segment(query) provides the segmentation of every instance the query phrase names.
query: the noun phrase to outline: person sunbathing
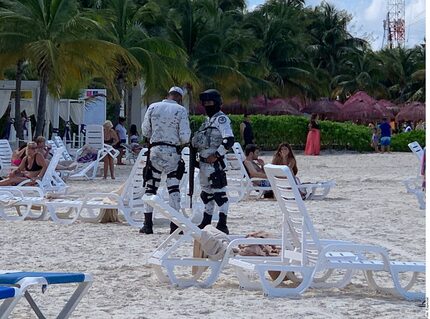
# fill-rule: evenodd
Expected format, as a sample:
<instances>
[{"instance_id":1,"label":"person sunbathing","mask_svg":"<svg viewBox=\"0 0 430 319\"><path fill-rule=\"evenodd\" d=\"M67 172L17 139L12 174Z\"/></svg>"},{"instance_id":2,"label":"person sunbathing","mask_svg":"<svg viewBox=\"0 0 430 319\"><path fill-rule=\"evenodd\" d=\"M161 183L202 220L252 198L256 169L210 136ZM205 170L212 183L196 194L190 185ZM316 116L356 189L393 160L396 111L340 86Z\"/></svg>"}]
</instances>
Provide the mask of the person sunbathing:
<instances>
[{"instance_id":1,"label":"person sunbathing","mask_svg":"<svg viewBox=\"0 0 430 319\"><path fill-rule=\"evenodd\" d=\"M47 144L46 143L46 139L42 136L38 136L35 140L35 141L37 145L37 151L44 157L48 164L49 164L50 159L52 159L53 153L51 145ZM77 164L77 163L71 160L60 160L56 167L56 170L72 170L76 168Z\"/></svg>"},{"instance_id":2,"label":"person sunbathing","mask_svg":"<svg viewBox=\"0 0 430 319\"><path fill-rule=\"evenodd\" d=\"M287 165L291 170L295 177L296 176L298 172L297 163L294 154L290 145L291 144L285 143L280 143L272 159L272 164L277 165Z\"/></svg>"},{"instance_id":3,"label":"person sunbathing","mask_svg":"<svg viewBox=\"0 0 430 319\"><path fill-rule=\"evenodd\" d=\"M41 153L37 152L37 144L34 142L28 142L26 150L26 155L21 162L17 169L13 170L6 179L0 180L0 186L15 186L24 181L30 179L31 183L27 184L28 186L36 184L36 180L43 177L48 166L48 164L43 157Z\"/></svg>"},{"instance_id":4,"label":"person sunbathing","mask_svg":"<svg viewBox=\"0 0 430 319\"><path fill-rule=\"evenodd\" d=\"M259 148L254 144L248 144L245 149L245 155L246 157L243 163L246 170L250 178L261 178L261 180L255 181L252 182L254 186L265 187L270 187L270 182L268 181L266 173L264 171L264 164L265 164L263 160L259 158ZM273 191L269 190L263 192L263 198L273 198Z\"/></svg>"},{"instance_id":5,"label":"person sunbathing","mask_svg":"<svg viewBox=\"0 0 430 319\"><path fill-rule=\"evenodd\" d=\"M279 145L272 159L272 164L277 165L285 165L289 167L295 178L297 185L306 184L311 184L309 183L301 183L298 177L296 176L298 172L297 163L292 149L289 143L284 142ZM299 190L303 199L307 198L307 191L301 187Z\"/></svg>"},{"instance_id":6,"label":"person sunbathing","mask_svg":"<svg viewBox=\"0 0 430 319\"><path fill-rule=\"evenodd\" d=\"M11 159L11 164L14 166L19 166L26 155L26 150L27 144L25 143L17 149L13 151Z\"/></svg>"},{"instance_id":7,"label":"person sunbathing","mask_svg":"<svg viewBox=\"0 0 430 319\"><path fill-rule=\"evenodd\" d=\"M250 178L259 178L264 179L259 181L253 181L254 186L271 186L264 171L264 164L265 164L263 160L259 158L259 147L254 144L248 144L245 149L245 155L246 157L243 163L247 171Z\"/></svg>"}]
</instances>

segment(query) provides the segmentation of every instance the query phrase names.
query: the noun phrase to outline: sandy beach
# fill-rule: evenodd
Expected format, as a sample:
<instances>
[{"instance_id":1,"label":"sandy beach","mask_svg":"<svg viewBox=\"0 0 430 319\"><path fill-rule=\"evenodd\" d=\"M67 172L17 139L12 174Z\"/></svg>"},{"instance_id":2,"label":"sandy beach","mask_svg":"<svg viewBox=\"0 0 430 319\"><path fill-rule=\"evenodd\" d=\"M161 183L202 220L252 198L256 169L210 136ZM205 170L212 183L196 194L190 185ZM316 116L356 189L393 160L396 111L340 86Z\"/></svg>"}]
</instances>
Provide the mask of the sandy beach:
<instances>
[{"instance_id":1,"label":"sandy beach","mask_svg":"<svg viewBox=\"0 0 430 319\"><path fill-rule=\"evenodd\" d=\"M71 318L425 318L426 309L417 307L417 302L412 302L376 292L368 288L362 273L357 273L347 288L325 290L309 289L298 299L279 298L275 299L265 298L261 292L239 290L238 282L232 269L226 268L212 288L206 289L195 288L179 289L160 283L152 270L146 263L149 254L167 237L169 230L168 224L156 225L152 236L140 235L138 230L124 224L97 224L78 222L69 226L61 226L49 221L6 222L0 219L0 269L17 269L39 271L75 271L91 273L94 277L94 283L73 314ZM321 238L348 240L364 243L376 244L386 247L394 260L415 261L425 260L425 212L419 209L415 196L406 193L402 180L415 175L418 168L418 162L413 153L369 154L326 152L316 157L304 156L298 151L297 159L299 171L298 175L303 183L333 179L337 185L325 200L305 202ZM275 200L250 200L230 205L229 223L230 233L244 234L257 230L264 230L279 235L281 217ZM131 165L116 167L117 180L69 181L70 194L78 195L90 192L112 191L121 185L131 169ZM66 286L50 286L42 299L40 291L34 294L49 318L56 315L65 299L74 289ZM10 318L36 318L23 299ZM426 285L422 277L419 285ZM271 157L264 156L266 163Z\"/></svg>"}]
</instances>

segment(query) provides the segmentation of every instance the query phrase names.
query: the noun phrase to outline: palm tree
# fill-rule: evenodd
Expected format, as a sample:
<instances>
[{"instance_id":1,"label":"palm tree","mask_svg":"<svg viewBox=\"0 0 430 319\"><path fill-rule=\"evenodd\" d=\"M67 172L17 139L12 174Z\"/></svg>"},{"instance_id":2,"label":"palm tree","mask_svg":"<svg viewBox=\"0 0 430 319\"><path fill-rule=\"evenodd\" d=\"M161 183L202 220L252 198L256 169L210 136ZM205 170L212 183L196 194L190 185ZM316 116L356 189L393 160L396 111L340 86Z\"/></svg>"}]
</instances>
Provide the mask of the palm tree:
<instances>
[{"instance_id":1,"label":"palm tree","mask_svg":"<svg viewBox=\"0 0 430 319\"><path fill-rule=\"evenodd\" d=\"M18 28L18 25L10 25L2 24L0 27L0 74L2 74L4 70L12 65L15 65L15 79L16 83L15 94L15 115L14 124L18 140L23 142L23 127L21 119L21 87L24 69L27 64L25 57L26 56L25 47L26 39L18 36L12 30ZM7 6L7 2L3 2L0 6L1 10L5 10Z\"/></svg>"},{"instance_id":2,"label":"palm tree","mask_svg":"<svg viewBox=\"0 0 430 319\"><path fill-rule=\"evenodd\" d=\"M117 92L115 102L115 117L118 118L120 111L120 107L126 94L126 89L130 90L133 84L140 79L143 79L147 88L146 93L148 95L157 94L166 90L172 83L185 82L195 83L196 80L192 73L188 72L186 65L187 57L184 51L173 43L164 38L151 34L149 28L146 27L146 23L151 24L157 17L157 4L151 2L139 7L132 0L108 0L103 3L103 9L100 11L105 19L104 24L105 31L101 38L116 44L125 50L139 62L141 67L138 72L130 68L130 66L125 60L121 58L117 60L119 67L115 75L115 86Z\"/></svg>"},{"instance_id":3,"label":"palm tree","mask_svg":"<svg viewBox=\"0 0 430 319\"><path fill-rule=\"evenodd\" d=\"M405 102L411 100L425 101L425 46L417 46L417 47L410 49L401 48L385 49L378 54L383 62L384 79L384 85L387 86L392 98L397 100L399 102Z\"/></svg>"},{"instance_id":4,"label":"palm tree","mask_svg":"<svg viewBox=\"0 0 430 319\"><path fill-rule=\"evenodd\" d=\"M46 110L46 101L48 90L55 96L67 85L69 77L74 81L86 81L91 73L101 75L107 79L112 79L114 72L118 67L116 62L119 55L131 65L139 65L119 47L109 42L98 40L94 37L95 32L101 32L98 23L79 11L76 0L17 0L7 2L6 8L0 10L0 25L4 26L2 35L13 33L19 43L22 43L26 59L36 67L40 83L40 91L37 110L37 121L35 135L41 135L43 130Z\"/></svg>"},{"instance_id":5,"label":"palm tree","mask_svg":"<svg viewBox=\"0 0 430 319\"><path fill-rule=\"evenodd\" d=\"M333 89L332 93L332 97L340 96L344 100L348 95L352 95L358 91L364 91L376 98L388 98L388 91L381 81L383 76L382 71L383 67L382 62L372 51L368 50L364 51L354 50L347 55L343 60L339 62L340 66L340 74L334 77L331 84Z\"/></svg>"},{"instance_id":6,"label":"palm tree","mask_svg":"<svg viewBox=\"0 0 430 319\"><path fill-rule=\"evenodd\" d=\"M0 74L2 74L6 68L10 67L11 65L15 64L15 79L16 83L15 92L15 115L14 124L18 140L22 141L24 139L23 132L23 126L21 120L21 86L23 74L24 70L25 60L21 51L22 47L14 45L12 45L17 43L8 42L8 37L2 37L3 33L4 32L0 31Z\"/></svg>"},{"instance_id":7,"label":"palm tree","mask_svg":"<svg viewBox=\"0 0 430 319\"><path fill-rule=\"evenodd\" d=\"M200 81L188 89L197 90L210 87L218 88L222 92L225 99L233 97L239 86L245 85L249 80L240 70L240 63L247 60L253 49L253 40L248 32L239 32L238 27L243 18L244 1L232 1L204 0L200 1L184 0L175 1L171 0L160 1L160 6L166 14L165 27L168 38L188 54L188 67L197 77Z\"/></svg>"},{"instance_id":8,"label":"palm tree","mask_svg":"<svg viewBox=\"0 0 430 319\"><path fill-rule=\"evenodd\" d=\"M260 66L264 67L263 78L271 84L267 89L260 92L266 95L280 95L285 96L313 94L316 88L316 83L312 77L311 66L304 57L304 50L307 37L305 33L306 20L302 10L304 1L288 1L272 0L261 6L256 10L248 14L244 27L252 31L257 40L258 46L254 51L253 60L259 61Z\"/></svg>"},{"instance_id":9,"label":"palm tree","mask_svg":"<svg viewBox=\"0 0 430 319\"><path fill-rule=\"evenodd\" d=\"M309 12L310 23L308 28L311 39L311 43L308 48L311 53L313 64L319 68L323 68L327 70L331 76L337 76L339 63L351 50L358 49L364 49L368 47L367 41L351 36L346 28L350 18L344 11L338 12L335 7L324 2L323 4L315 8L313 12Z\"/></svg>"}]
</instances>

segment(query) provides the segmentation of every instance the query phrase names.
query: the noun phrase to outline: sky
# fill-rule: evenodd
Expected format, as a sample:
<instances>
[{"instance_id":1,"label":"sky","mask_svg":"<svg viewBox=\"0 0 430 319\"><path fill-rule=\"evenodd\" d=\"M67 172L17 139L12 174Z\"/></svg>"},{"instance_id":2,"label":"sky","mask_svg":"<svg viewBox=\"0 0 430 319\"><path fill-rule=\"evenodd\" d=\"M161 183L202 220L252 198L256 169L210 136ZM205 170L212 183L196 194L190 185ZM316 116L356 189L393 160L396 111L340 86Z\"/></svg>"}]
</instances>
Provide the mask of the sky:
<instances>
[{"instance_id":1,"label":"sky","mask_svg":"<svg viewBox=\"0 0 430 319\"><path fill-rule=\"evenodd\" d=\"M386 17L388 0L327 0L327 2L335 6L337 9L346 11L354 17L348 26L349 32L354 36L366 39L371 43L373 49L377 50L381 49L384 35L383 26L383 21ZM425 0L405 0L405 18L406 30L405 43L406 47L412 47L423 42L425 35L425 23L426 19L425 4ZM248 6L250 10L265 2L264 0L247 0ZM306 0L306 6L313 7L320 4L322 0Z\"/></svg>"}]
</instances>

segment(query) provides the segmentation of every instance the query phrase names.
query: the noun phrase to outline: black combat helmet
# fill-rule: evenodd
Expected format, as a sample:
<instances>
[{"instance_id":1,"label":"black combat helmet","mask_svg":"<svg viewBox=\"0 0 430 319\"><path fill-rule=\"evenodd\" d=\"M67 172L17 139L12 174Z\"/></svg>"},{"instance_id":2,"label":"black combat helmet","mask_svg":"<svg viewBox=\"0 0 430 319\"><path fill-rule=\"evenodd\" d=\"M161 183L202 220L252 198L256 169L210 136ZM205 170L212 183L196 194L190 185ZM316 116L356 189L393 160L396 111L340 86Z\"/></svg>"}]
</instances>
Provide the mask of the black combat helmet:
<instances>
[{"instance_id":1,"label":"black combat helmet","mask_svg":"<svg viewBox=\"0 0 430 319\"><path fill-rule=\"evenodd\" d=\"M201 102L208 101L214 101L215 105L220 106L222 103L222 99L220 93L215 89L209 89L205 91L201 93L200 93L199 97L201 101Z\"/></svg>"}]
</instances>

